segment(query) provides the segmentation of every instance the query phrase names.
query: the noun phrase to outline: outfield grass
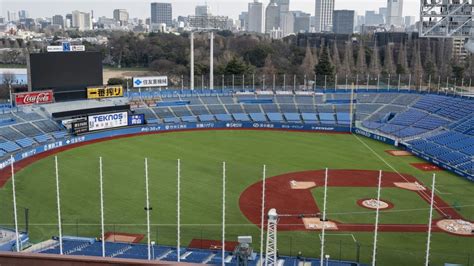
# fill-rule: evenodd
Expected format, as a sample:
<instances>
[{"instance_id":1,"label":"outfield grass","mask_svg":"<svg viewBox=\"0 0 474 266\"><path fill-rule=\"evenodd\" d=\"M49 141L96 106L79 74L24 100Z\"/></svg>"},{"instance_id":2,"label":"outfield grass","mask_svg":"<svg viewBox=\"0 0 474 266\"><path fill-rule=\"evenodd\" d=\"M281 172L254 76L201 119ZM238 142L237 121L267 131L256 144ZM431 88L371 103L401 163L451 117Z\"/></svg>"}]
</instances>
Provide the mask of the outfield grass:
<instances>
[{"instance_id":1,"label":"outfield grass","mask_svg":"<svg viewBox=\"0 0 474 266\"><path fill-rule=\"evenodd\" d=\"M392 167L401 172L414 175L423 183L430 184L431 174L414 168L408 164L421 161L414 157L393 157L383 151L393 147L371 140L350 135L338 135L288 132L248 131L195 131L141 136L98 143L63 152L58 155L60 168L62 215L64 226L64 234L97 237L100 231L98 157L102 155L104 162L105 223L107 231L146 233L144 166L144 157L149 158L152 235L159 244L175 245L176 241L176 160L181 158L182 172L182 244L186 245L193 238L221 239L221 177L222 161L227 161L227 240L236 240L238 235L253 235L255 249L259 247L259 229L247 221L239 209L238 202L240 194L250 185L260 180L263 164L267 165L268 176L305 170L321 169L327 167L334 169L360 169L393 171ZM53 156L34 163L17 174L17 195L19 207L30 209L30 234L33 241L41 241L57 234L56 199ZM379 265L420 265L424 258L426 233L379 233ZM460 206L459 211L466 219L474 220L474 184L447 172L438 172L438 193L446 202ZM437 232L433 237L433 265L440 265L444 262L467 263L469 252L474 262L474 238L459 237ZM370 262L373 233L357 233L349 234L343 232L328 236L328 253L334 258L355 260L357 251L353 236L360 245L361 262ZM403 216L383 214L380 219L403 223L421 223L427 219L428 205L413 197L414 193L385 189L381 197L388 197L399 208L418 208L425 209ZM279 237L279 253L295 255L298 250L307 256L319 256L319 235L315 232L280 232ZM352 199L374 193L360 189L336 191L340 188L330 188L329 210L348 212L356 208ZM0 225L12 224L11 181L0 192ZM365 216L343 216L347 221L351 219L368 222L373 221L373 214L369 213ZM20 214L20 224L25 222ZM361 141L367 144L373 151L366 147Z\"/></svg>"}]
</instances>

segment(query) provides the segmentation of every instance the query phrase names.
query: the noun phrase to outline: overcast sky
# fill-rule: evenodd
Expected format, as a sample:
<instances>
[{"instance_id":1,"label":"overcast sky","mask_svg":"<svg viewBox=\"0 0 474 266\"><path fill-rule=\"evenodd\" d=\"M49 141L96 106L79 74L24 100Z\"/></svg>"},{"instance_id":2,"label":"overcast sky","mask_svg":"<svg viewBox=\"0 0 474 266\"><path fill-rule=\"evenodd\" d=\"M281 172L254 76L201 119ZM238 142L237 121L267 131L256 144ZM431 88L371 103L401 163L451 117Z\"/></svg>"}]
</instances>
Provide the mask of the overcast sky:
<instances>
[{"instance_id":1,"label":"overcast sky","mask_svg":"<svg viewBox=\"0 0 474 266\"><path fill-rule=\"evenodd\" d=\"M206 0L171 0L155 1L133 0L102 0L98 1L82 0L0 0L0 15L5 17L8 10L9 11L27 10L31 17L51 17L56 14L64 15L74 10L87 11L94 10L94 16L97 17L103 16L112 17L113 9L120 8L127 9L132 17L145 18L150 16L150 2L167 2L173 4L173 16L174 18L180 15L189 15L194 13L194 7L198 4L202 4ZM211 8L213 14L220 15L224 15L236 19L241 12L247 10L247 4L254 0L209 0L207 1ZM366 10L378 10L379 7L385 7L387 0L336 0L336 9L346 9L355 10L359 15L363 15ZM301 10L315 15L315 0L290 0L291 6L291 10ZM418 16L419 8L419 0L404 0L404 10L403 15ZM270 0L260 0L266 5Z\"/></svg>"}]
</instances>

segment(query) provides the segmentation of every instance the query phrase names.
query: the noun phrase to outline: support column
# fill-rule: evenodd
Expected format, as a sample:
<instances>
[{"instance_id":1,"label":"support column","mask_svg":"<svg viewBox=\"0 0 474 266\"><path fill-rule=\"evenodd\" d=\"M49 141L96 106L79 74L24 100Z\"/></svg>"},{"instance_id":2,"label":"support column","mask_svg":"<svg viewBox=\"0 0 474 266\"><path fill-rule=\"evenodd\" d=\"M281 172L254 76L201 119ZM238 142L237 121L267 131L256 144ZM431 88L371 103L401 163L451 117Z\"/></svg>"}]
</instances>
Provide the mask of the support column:
<instances>
[{"instance_id":1,"label":"support column","mask_svg":"<svg viewBox=\"0 0 474 266\"><path fill-rule=\"evenodd\" d=\"M210 32L210 81L209 86L212 91L214 88L214 33L212 32Z\"/></svg>"},{"instance_id":2,"label":"support column","mask_svg":"<svg viewBox=\"0 0 474 266\"><path fill-rule=\"evenodd\" d=\"M194 34L195 33L191 32L190 39L190 89L193 90L194 90Z\"/></svg>"}]
</instances>

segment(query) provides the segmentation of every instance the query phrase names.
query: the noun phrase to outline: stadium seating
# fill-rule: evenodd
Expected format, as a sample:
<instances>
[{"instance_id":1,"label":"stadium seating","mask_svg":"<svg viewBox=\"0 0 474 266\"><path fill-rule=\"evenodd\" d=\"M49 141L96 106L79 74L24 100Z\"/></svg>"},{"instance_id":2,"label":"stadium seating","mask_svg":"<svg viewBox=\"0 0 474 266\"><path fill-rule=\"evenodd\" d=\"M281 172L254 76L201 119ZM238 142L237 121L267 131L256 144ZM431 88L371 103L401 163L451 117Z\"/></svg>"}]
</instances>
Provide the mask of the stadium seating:
<instances>
[{"instance_id":1,"label":"stadium seating","mask_svg":"<svg viewBox=\"0 0 474 266\"><path fill-rule=\"evenodd\" d=\"M67 255L82 256L102 256L102 242L93 239L70 237L63 237L63 253ZM137 244L110 242L105 242L105 253L106 257L148 260L148 246L143 244ZM223 259L221 251L200 249L180 248L180 261L191 263L216 265L221 264ZM178 251L176 247L159 246L153 245L150 251L150 256L152 260L168 261L173 262L178 261ZM319 265L320 260L312 258L300 258L285 256L278 256L278 265L298 265L302 263L305 265ZM39 250L38 253L47 254L60 254L59 241L55 241L54 244ZM328 260L325 265L332 266L357 266L358 264L354 262ZM230 252L224 252L224 260L226 265L236 265L238 259ZM256 253L247 265L259 266L260 256Z\"/></svg>"},{"instance_id":2,"label":"stadium seating","mask_svg":"<svg viewBox=\"0 0 474 266\"><path fill-rule=\"evenodd\" d=\"M151 125L174 123L225 122L289 123L348 128L351 124L351 117L355 117L353 126L393 139L426 156L444 163L455 169L472 173L472 163L469 156L473 156L474 139L474 104L471 98L433 94L422 94L414 92L364 89L357 91L353 95L348 91L340 91L300 93L271 91L263 92L248 90L239 92L228 89L218 90L186 90L171 90L129 92L121 103L130 103L133 113L145 115L146 122ZM0 157L4 158L40 144L45 144L53 141L67 139L71 136L61 124L44 116L52 110L62 110L42 107L37 109L31 108L0 109L0 142L4 145L0 149ZM79 103L71 103L75 106L97 107L99 103L86 101ZM354 106L350 105L350 99L354 99Z\"/></svg>"}]
</instances>

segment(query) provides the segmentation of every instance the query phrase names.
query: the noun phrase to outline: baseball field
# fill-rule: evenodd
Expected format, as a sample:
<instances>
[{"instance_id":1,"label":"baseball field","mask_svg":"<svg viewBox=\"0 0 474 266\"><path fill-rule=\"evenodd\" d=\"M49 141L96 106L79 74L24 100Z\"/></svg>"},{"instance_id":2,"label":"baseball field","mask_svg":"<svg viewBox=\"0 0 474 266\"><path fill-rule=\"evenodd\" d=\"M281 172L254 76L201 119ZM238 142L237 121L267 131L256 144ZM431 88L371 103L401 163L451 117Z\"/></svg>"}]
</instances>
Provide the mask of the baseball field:
<instances>
[{"instance_id":1,"label":"baseball field","mask_svg":"<svg viewBox=\"0 0 474 266\"><path fill-rule=\"evenodd\" d=\"M389 153L394 147L356 135L276 131L219 130L206 131L177 132L115 139L86 145L58 153L61 208L64 235L98 237L100 233L99 158L103 157L105 232L146 235L145 186L144 158L148 158L149 166L152 239L161 245L176 245L177 197L177 159L181 161L181 245L186 246L190 243L209 243L205 240L220 240L222 235L222 162L226 161L226 241L236 241L238 235L252 235L254 241L253 246L257 251L260 247L260 222L262 167L266 165L267 182L266 209L275 208L283 216L279 222L278 245L279 253L294 256L299 252L308 257L320 257L320 231L313 227L311 218L323 209L324 169L328 167L327 217L336 227L326 231L326 253L332 258L370 263L374 235L375 211L361 202L377 198L378 171L382 170L381 198L387 205L380 212L377 259L379 265L419 265L424 263L428 226L432 175L436 172L435 206L433 214L433 233L431 241L431 265L442 265L446 262L470 265L474 262L474 237L449 233L436 226L437 221L448 218L474 221L474 184L450 173L411 165L424 162L413 156L395 156ZM25 229L24 208L29 210L29 233L32 241L39 242L58 235L54 154L30 163L16 174L16 184L20 229ZM0 190L0 226L13 227L12 183L8 181Z\"/></svg>"}]
</instances>

